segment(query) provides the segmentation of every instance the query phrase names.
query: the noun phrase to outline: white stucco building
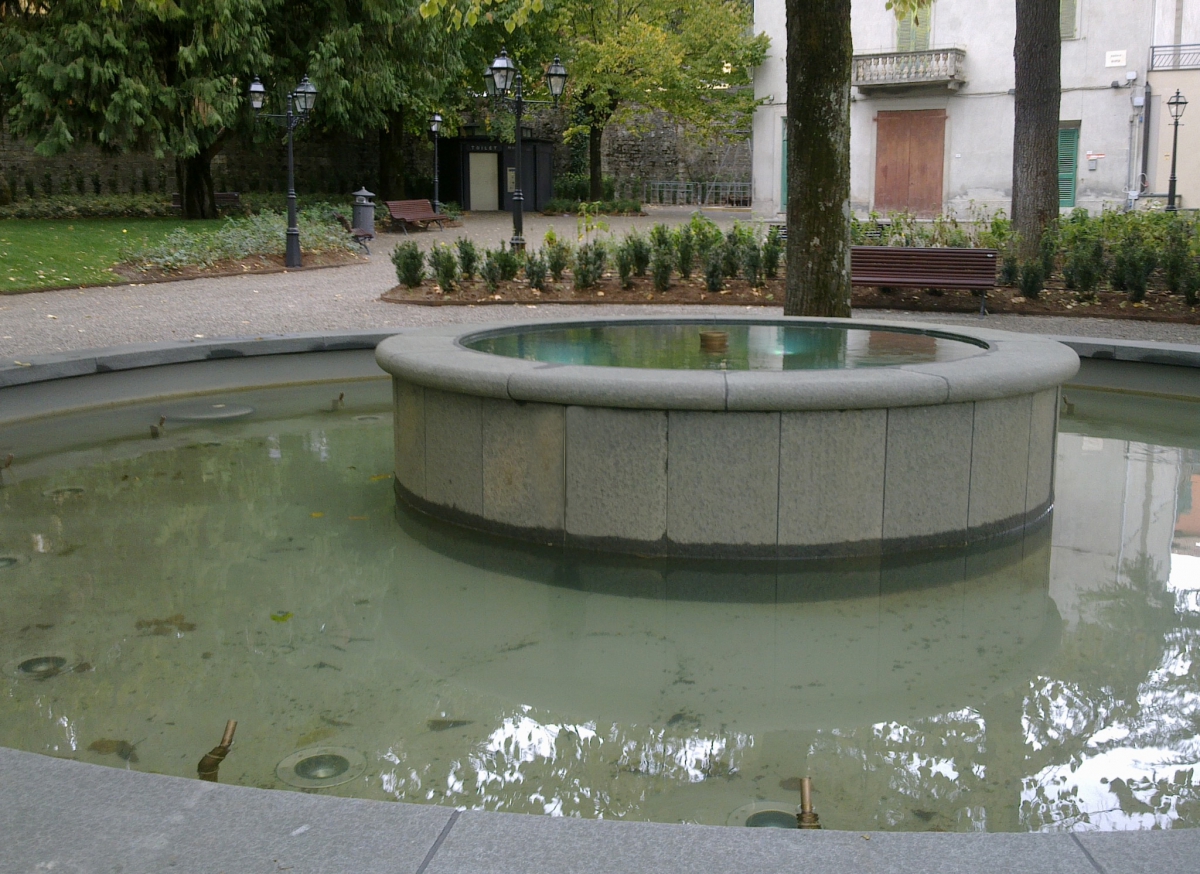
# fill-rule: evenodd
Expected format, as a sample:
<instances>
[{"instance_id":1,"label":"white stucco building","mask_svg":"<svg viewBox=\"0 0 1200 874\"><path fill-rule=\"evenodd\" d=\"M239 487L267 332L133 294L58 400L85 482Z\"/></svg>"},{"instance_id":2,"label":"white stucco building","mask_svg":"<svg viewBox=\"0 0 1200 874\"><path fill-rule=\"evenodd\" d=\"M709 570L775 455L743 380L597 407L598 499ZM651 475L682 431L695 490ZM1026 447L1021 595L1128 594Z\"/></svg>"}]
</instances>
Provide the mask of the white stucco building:
<instances>
[{"instance_id":1,"label":"white stucco building","mask_svg":"<svg viewBox=\"0 0 1200 874\"><path fill-rule=\"evenodd\" d=\"M987 212L1010 206L1012 167L1015 4L980 3L976 0L937 0L918 24L898 22L883 0L856 0L851 18L855 53L851 112L851 204L856 213L907 211L922 215L946 212L969 218L973 206ZM1178 88L1197 102L1180 127L1177 177L1183 207L1200 206L1200 44L1200 0L1062 0L1062 80L1059 189L1062 207L1123 208L1135 190L1142 205L1166 193L1171 161L1171 121L1165 101ZM756 214L773 219L785 211L786 34L784 0L756 0L754 28L772 36L769 59L755 72L756 95L765 102L756 112L753 127L753 201Z\"/></svg>"}]
</instances>

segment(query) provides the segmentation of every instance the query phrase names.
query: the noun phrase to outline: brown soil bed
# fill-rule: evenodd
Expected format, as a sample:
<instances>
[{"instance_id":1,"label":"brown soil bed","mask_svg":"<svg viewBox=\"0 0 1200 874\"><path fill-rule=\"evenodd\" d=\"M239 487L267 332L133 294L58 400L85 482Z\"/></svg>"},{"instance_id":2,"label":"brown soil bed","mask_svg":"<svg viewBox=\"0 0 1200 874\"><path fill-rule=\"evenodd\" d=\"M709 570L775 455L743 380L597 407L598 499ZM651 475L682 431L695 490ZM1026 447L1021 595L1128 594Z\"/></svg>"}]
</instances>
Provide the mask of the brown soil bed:
<instances>
[{"instance_id":1,"label":"brown soil bed","mask_svg":"<svg viewBox=\"0 0 1200 874\"><path fill-rule=\"evenodd\" d=\"M159 282L203 278L285 272L284 255L266 255L235 261L222 261L206 267L196 266L171 270L143 269L130 264L120 264L113 267L114 272L131 282ZM366 260L364 256L352 252L334 251L336 252L303 253L303 267L294 269L306 269L348 265Z\"/></svg>"},{"instance_id":2,"label":"brown soil bed","mask_svg":"<svg viewBox=\"0 0 1200 874\"><path fill-rule=\"evenodd\" d=\"M755 306L781 306L785 295L783 278L768 281L761 289L752 289L745 280L728 280L720 293L707 292L702 278L675 279L667 292L656 292L649 277L635 278L632 289L622 289L618 279L607 275L593 290L575 290L568 277L539 293L521 279L501 284L494 294L488 292L482 280L463 281L448 295L430 279L415 289L400 284L381 295L382 301L430 306L510 304L701 304ZM1142 303L1132 303L1124 292L1097 291L1091 300L1081 300L1078 293L1058 285L1049 286L1036 300L1027 300L1012 288L993 288L986 297L989 313L1095 317L1200 324L1200 309L1188 306L1183 296L1150 290ZM855 287L851 300L855 309L884 309L922 312L971 313L980 311L980 297L967 290L949 290L937 293L916 289L897 289L885 294L876 288Z\"/></svg>"}]
</instances>

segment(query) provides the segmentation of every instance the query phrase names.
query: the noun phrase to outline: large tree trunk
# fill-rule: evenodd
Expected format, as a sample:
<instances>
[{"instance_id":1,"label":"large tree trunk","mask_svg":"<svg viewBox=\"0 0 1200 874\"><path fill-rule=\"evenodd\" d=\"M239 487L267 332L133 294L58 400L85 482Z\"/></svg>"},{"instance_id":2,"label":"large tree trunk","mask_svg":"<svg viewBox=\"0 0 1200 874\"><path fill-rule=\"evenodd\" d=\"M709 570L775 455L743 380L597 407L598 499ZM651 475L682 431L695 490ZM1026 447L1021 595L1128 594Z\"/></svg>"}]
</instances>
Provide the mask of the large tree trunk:
<instances>
[{"instance_id":1,"label":"large tree trunk","mask_svg":"<svg viewBox=\"0 0 1200 874\"><path fill-rule=\"evenodd\" d=\"M594 201L604 200L602 168L602 140L604 129L617 109L618 103L611 95L598 96L588 95L587 112L589 127L589 200Z\"/></svg>"},{"instance_id":2,"label":"large tree trunk","mask_svg":"<svg viewBox=\"0 0 1200 874\"><path fill-rule=\"evenodd\" d=\"M788 229L785 315L849 317L851 308L849 200L850 188L850 129L849 106L852 53L849 0L786 0L788 111Z\"/></svg>"},{"instance_id":3,"label":"large tree trunk","mask_svg":"<svg viewBox=\"0 0 1200 874\"><path fill-rule=\"evenodd\" d=\"M211 174L211 157L206 151L187 158L176 158L176 174L177 188L180 195L183 218L191 219L212 218L217 217L214 186Z\"/></svg>"},{"instance_id":4,"label":"large tree trunk","mask_svg":"<svg viewBox=\"0 0 1200 874\"><path fill-rule=\"evenodd\" d=\"M220 151L229 135L228 129L222 129L216 135L214 140L195 155L185 158L176 158L176 179L183 216L190 219L209 218L216 218L218 214L215 199L215 189L211 172L212 161Z\"/></svg>"},{"instance_id":5,"label":"large tree trunk","mask_svg":"<svg viewBox=\"0 0 1200 874\"><path fill-rule=\"evenodd\" d=\"M593 201L599 201L603 199L602 157L602 139L604 127L593 120L589 130L589 199Z\"/></svg>"},{"instance_id":6,"label":"large tree trunk","mask_svg":"<svg viewBox=\"0 0 1200 874\"><path fill-rule=\"evenodd\" d=\"M1049 224L1057 220L1059 208L1058 181L1058 139L1061 84L1059 0L1016 0L1015 73L1015 102L1012 199L1013 226L1018 238L1018 255L1023 261L1036 257L1041 237Z\"/></svg>"},{"instance_id":7,"label":"large tree trunk","mask_svg":"<svg viewBox=\"0 0 1200 874\"><path fill-rule=\"evenodd\" d=\"M380 200L397 200L406 199L406 182L403 170L403 110L396 110L388 113L388 126L379 132L379 191L378 196Z\"/></svg>"}]
</instances>

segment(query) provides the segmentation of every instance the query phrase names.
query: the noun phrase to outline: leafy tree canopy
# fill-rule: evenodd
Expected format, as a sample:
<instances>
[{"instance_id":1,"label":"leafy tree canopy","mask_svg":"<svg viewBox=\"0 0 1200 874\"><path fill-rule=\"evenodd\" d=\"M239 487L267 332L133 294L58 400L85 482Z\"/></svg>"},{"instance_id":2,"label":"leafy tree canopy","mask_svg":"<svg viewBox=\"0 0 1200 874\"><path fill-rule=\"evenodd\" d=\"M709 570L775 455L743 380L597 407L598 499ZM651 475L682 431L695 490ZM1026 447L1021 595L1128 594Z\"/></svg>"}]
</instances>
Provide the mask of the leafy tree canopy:
<instances>
[{"instance_id":1,"label":"leafy tree canopy","mask_svg":"<svg viewBox=\"0 0 1200 874\"><path fill-rule=\"evenodd\" d=\"M494 16L511 35L536 30L552 37L537 40L541 43L556 42L558 53L569 69L568 98L579 111L568 135L589 135L593 197L600 197L599 154L600 134L619 108L632 105L663 110L677 120L699 124L740 121L755 106L750 84L752 68L763 62L770 41L765 34L752 34L752 7L740 0L691 0L521 0L505 3L487 0L423 0L422 15L440 17L452 27L467 27Z\"/></svg>"},{"instance_id":2,"label":"leafy tree canopy","mask_svg":"<svg viewBox=\"0 0 1200 874\"><path fill-rule=\"evenodd\" d=\"M118 150L141 148L160 156L167 152L187 158L207 149L237 119L249 74L267 65L267 0L101 0L56 0L52 3L16 3L5 7L0 30L0 82L14 99L6 109L11 131L36 140L39 155L61 152L81 140Z\"/></svg>"}]
</instances>

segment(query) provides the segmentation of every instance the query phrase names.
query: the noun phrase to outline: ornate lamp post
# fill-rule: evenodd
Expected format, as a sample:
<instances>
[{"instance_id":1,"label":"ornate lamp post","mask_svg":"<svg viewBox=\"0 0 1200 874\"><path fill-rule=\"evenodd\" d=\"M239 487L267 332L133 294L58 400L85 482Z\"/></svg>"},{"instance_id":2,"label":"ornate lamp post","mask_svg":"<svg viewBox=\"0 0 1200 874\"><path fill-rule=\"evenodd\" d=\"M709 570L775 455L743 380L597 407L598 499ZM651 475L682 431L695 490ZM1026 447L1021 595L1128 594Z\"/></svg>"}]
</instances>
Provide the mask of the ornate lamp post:
<instances>
[{"instance_id":1,"label":"ornate lamp post","mask_svg":"<svg viewBox=\"0 0 1200 874\"><path fill-rule=\"evenodd\" d=\"M431 118L430 125L430 129L433 134L434 140L433 193L433 206L434 212L440 212L439 189L438 144L441 124L443 120L439 113L435 112Z\"/></svg>"},{"instance_id":2,"label":"ornate lamp post","mask_svg":"<svg viewBox=\"0 0 1200 874\"><path fill-rule=\"evenodd\" d=\"M557 55L545 74L545 79L553 101L527 100L523 95L523 77L504 50L493 62L485 79L487 93L515 114L515 181L512 195L513 211L513 236L510 242L511 249L522 251L526 248L523 236L522 141L522 117L526 105L556 105L565 88L567 72Z\"/></svg>"},{"instance_id":3,"label":"ornate lamp post","mask_svg":"<svg viewBox=\"0 0 1200 874\"><path fill-rule=\"evenodd\" d=\"M1175 95L1168 99L1167 103L1173 122L1174 127L1171 169L1169 180L1167 211L1176 211L1176 164L1178 140L1178 130L1180 121L1188 102L1177 88Z\"/></svg>"},{"instance_id":4,"label":"ornate lamp post","mask_svg":"<svg viewBox=\"0 0 1200 874\"><path fill-rule=\"evenodd\" d=\"M256 76L249 88L250 100L255 112L256 121L266 119L285 127L287 134L288 227L286 234L285 266L290 268L301 267L301 253L297 221L294 173L293 130L307 122L319 91L305 75L294 90L288 94L286 112L281 114L260 113L265 99L265 88Z\"/></svg>"}]
</instances>

